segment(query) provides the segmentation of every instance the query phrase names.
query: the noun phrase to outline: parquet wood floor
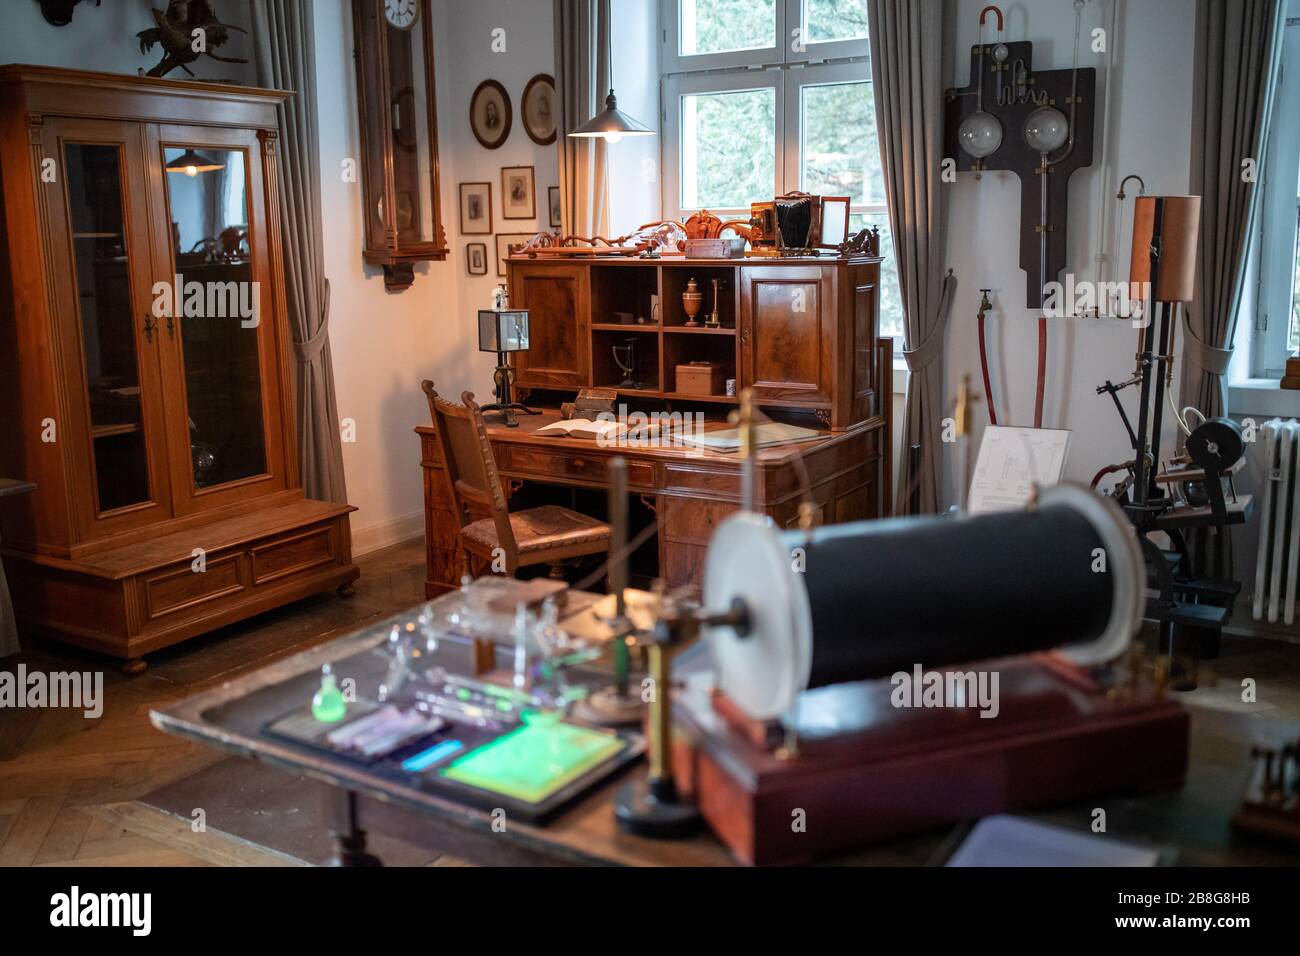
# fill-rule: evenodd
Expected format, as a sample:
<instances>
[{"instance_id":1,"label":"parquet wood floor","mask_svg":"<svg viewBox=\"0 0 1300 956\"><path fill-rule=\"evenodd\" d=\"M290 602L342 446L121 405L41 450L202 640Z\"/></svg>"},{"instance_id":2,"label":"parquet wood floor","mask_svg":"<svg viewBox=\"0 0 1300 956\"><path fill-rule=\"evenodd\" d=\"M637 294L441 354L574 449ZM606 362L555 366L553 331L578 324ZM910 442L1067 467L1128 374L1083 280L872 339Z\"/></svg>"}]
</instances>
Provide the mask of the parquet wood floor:
<instances>
[{"instance_id":1,"label":"parquet wood floor","mask_svg":"<svg viewBox=\"0 0 1300 956\"><path fill-rule=\"evenodd\" d=\"M88 720L79 709L0 709L0 866L140 866L287 865L296 861L216 832L194 833L189 821L143 807L134 798L223 760L222 753L159 732L149 723L149 710L192 694L199 689L339 635L423 600L423 541L414 541L358 559L362 574L353 597L344 600L329 592L151 655L146 673L126 678L113 660L52 643L25 641L23 654L0 665L11 672L20 661L30 670L103 672L103 716Z\"/></svg>"}]
</instances>

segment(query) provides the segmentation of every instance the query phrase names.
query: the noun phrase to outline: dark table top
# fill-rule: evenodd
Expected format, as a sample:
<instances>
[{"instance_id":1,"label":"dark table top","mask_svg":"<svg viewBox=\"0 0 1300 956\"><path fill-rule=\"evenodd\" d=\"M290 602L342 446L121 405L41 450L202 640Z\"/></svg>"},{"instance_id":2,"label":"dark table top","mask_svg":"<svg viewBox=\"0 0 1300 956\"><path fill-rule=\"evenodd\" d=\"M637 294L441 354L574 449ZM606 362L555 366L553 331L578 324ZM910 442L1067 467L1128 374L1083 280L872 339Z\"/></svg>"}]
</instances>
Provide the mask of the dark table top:
<instances>
[{"instance_id":1,"label":"dark table top","mask_svg":"<svg viewBox=\"0 0 1300 956\"><path fill-rule=\"evenodd\" d=\"M504 834L493 831L491 815L368 770L364 765L264 734L262 727L315 693L322 664L332 662L336 673L355 677L360 695L382 678L387 659L377 650L401 615L237 678L151 714L152 722L160 729L352 791L367 799L418 814L426 831L445 835L448 851L474 859L478 847L486 856L483 862L714 866L734 863L726 849L708 832L682 841L655 841L630 836L617 829L612 810L613 795L626 776L601 783L544 827L512 822ZM1025 815L1081 831L1089 830L1097 806L1106 809L1109 835L1149 845L1175 848L1178 864L1300 865L1300 846L1261 842L1233 833L1227 824L1245 785L1249 767L1248 749L1265 723L1258 716L1191 707L1191 756L1187 781L1181 789L1146 795L1096 798ZM940 860L952 849L957 829L948 829L900 838L848 853L827 862L868 865L922 865ZM438 652L445 667L469 672L469 643L444 638Z\"/></svg>"}]
</instances>

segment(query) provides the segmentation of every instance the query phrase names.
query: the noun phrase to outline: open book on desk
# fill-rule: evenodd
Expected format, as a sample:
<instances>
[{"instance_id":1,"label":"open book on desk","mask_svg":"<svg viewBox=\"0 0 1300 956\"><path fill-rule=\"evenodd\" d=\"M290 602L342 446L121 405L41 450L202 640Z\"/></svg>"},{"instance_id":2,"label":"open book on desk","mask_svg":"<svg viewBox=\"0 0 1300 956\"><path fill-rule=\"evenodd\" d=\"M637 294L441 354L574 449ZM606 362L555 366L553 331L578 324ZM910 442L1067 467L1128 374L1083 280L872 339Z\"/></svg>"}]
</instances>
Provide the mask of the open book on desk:
<instances>
[{"instance_id":1,"label":"open book on desk","mask_svg":"<svg viewBox=\"0 0 1300 956\"><path fill-rule=\"evenodd\" d=\"M581 418L555 422L537 429L534 434L538 436L551 437L564 437L602 441L608 441L625 439L638 440L656 437L660 431L660 423L653 421L630 425L625 422L609 419L596 420Z\"/></svg>"}]
</instances>

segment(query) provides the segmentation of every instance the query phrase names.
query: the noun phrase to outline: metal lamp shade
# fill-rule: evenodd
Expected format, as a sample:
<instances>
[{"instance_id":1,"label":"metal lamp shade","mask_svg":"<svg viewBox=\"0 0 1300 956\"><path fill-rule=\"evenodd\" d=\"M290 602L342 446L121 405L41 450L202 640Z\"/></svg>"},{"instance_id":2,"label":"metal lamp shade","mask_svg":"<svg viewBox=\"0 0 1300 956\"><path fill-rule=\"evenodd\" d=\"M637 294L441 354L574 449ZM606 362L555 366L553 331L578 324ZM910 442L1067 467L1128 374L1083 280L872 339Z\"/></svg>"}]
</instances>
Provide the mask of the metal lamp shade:
<instances>
[{"instance_id":1,"label":"metal lamp shade","mask_svg":"<svg viewBox=\"0 0 1300 956\"><path fill-rule=\"evenodd\" d=\"M654 130L650 129L617 108L617 101L612 88L606 98L605 109L568 134L570 137L603 138L613 142L625 136L635 136L654 135Z\"/></svg>"},{"instance_id":2,"label":"metal lamp shade","mask_svg":"<svg viewBox=\"0 0 1300 956\"><path fill-rule=\"evenodd\" d=\"M529 349L529 314L527 310L479 310L478 317L480 351L494 353L525 351Z\"/></svg>"},{"instance_id":3,"label":"metal lamp shade","mask_svg":"<svg viewBox=\"0 0 1300 956\"><path fill-rule=\"evenodd\" d=\"M191 177L198 174L224 169L224 164L200 154L191 149L188 149L180 155L166 164L167 171L174 173L182 173Z\"/></svg>"},{"instance_id":4,"label":"metal lamp shade","mask_svg":"<svg viewBox=\"0 0 1300 956\"><path fill-rule=\"evenodd\" d=\"M1140 196L1135 201L1133 238L1131 247L1130 282L1136 286L1135 297L1146 297L1144 284L1151 281L1151 249L1156 230L1157 210L1159 210L1159 254L1158 274L1152 296L1156 302L1189 302L1193 300L1201 200L1200 196Z\"/></svg>"}]
</instances>

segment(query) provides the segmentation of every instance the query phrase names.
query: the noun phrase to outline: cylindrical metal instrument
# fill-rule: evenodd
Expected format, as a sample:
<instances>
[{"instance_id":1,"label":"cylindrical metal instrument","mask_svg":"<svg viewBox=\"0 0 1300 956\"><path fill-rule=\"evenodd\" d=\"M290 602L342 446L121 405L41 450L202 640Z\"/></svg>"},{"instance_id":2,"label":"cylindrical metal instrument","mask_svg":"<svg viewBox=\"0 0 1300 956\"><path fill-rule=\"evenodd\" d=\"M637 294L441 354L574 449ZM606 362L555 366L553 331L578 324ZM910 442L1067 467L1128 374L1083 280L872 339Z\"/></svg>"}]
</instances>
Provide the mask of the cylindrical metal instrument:
<instances>
[{"instance_id":1,"label":"cylindrical metal instrument","mask_svg":"<svg viewBox=\"0 0 1300 956\"><path fill-rule=\"evenodd\" d=\"M713 627L709 636L722 690L753 718L768 719L786 712L800 692L825 685L880 677L918 665L929 668L1058 648L1080 664L1100 663L1122 654L1141 620L1144 592L1144 567L1132 526L1113 502L1078 485L1061 485L1045 490L1034 510L950 518L907 518L824 527L812 532L782 532L757 515L737 515L720 526L711 544L705 570L704 599L707 610L725 610L739 598L749 615L747 628Z\"/></svg>"}]
</instances>

